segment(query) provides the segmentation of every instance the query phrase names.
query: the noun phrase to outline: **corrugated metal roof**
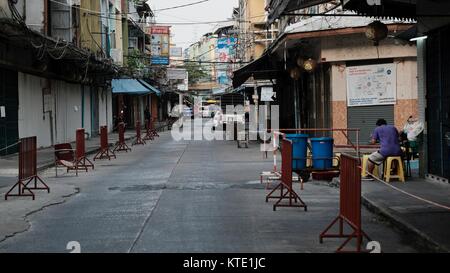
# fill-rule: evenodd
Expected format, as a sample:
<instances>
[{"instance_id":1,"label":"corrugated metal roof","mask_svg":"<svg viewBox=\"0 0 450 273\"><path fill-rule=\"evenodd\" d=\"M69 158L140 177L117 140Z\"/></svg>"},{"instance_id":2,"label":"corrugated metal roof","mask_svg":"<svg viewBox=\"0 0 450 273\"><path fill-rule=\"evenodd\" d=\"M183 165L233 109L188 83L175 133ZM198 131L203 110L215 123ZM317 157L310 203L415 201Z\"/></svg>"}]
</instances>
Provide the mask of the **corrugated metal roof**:
<instances>
[{"instance_id":1,"label":"corrugated metal roof","mask_svg":"<svg viewBox=\"0 0 450 273\"><path fill-rule=\"evenodd\" d=\"M290 25L285 29L285 33L288 34L296 33L317 31L326 30L347 28L356 27L364 27L374 21L374 18L360 16L342 17L344 16L339 17L339 14L353 15L357 15L357 13L350 11L346 11L344 12L340 11L336 17L320 16L316 16L305 19L297 23ZM399 24L403 23L407 24L411 24L411 22L406 22L403 20L379 20L386 24Z\"/></svg>"},{"instance_id":2,"label":"corrugated metal roof","mask_svg":"<svg viewBox=\"0 0 450 273\"><path fill-rule=\"evenodd\" d=\"M417 2L416 0L383 0L381 5L369 5L367 1L357 0L342 0L344 9L355 11L359 14L363 16L372 16L382 18L394 18L409 19L413 19L417 17L417 10L416 6Z\"/></svg>"}]
</instances>

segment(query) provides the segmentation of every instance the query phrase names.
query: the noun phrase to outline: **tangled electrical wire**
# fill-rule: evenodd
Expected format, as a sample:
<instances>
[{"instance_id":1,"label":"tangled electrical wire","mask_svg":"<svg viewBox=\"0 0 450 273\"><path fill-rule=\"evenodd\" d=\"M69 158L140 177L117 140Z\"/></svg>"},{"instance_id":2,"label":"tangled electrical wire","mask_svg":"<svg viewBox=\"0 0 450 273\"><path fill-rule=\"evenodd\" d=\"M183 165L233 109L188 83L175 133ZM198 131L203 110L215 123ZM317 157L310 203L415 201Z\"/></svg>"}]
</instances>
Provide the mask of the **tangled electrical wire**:
<instances>
[{"instance_id":1,"label":"tangled electrical wire","mask_svg":"<svg viewBox=\"0 0 450 273\"><path fill-rule=\"evenodd\" d=\"M64 46L58 47L60 43L59 39L54 47L48 46L47 42L43 37L37 45L34 40L36 36L32 31L27 25L24 18L17 9L15 5L18 3L18 0L8 0L8 6L11 12L12 19L21 25L25 30L29 41L32 47L37 50L36 58L41 61L47 56L53 59L58 60L62 59L66 55L68 46L69 46L69 42L66 41Z\"/></svg>"}]
</instances>

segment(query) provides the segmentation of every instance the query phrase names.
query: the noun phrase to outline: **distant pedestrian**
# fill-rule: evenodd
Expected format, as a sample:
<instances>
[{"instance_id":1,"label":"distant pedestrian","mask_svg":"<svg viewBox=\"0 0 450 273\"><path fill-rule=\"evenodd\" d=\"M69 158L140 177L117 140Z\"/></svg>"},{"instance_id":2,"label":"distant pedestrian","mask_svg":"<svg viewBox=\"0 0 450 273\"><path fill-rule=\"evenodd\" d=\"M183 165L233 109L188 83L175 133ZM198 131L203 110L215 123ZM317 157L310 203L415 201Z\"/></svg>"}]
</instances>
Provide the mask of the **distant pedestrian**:
<instances>
[{"instance_id":1,"label":"distant pedestrian","mask_svg":"<svg viewBox=\"0 0 450 273\"><path fill-rule=\"evenodd\" d=\"M377 126L373 133L371 143L373 144L380 143L380 149L369 156L368 168L368 172L372 175L375 165L380 165L384 162L387 157L392 156L398 156L402 155L402 151L399 142L399 133L397 129L393 126L387 124L386 120L382 119L379 119L376 124ZM362 179L370 179L368 175Z\"/></svg>"},{"instance_id":2,"label":"distant pedestrian","mask_svg":"<svg viewBox=\"0 0 450 273\"><path fill-rule=\"evenodd\" d=\"M144 111L145 125L148 130L149 128L149 122L151 122L151 113L148 106L147 106L145 110Z\"/></svg>"}]
</instances>

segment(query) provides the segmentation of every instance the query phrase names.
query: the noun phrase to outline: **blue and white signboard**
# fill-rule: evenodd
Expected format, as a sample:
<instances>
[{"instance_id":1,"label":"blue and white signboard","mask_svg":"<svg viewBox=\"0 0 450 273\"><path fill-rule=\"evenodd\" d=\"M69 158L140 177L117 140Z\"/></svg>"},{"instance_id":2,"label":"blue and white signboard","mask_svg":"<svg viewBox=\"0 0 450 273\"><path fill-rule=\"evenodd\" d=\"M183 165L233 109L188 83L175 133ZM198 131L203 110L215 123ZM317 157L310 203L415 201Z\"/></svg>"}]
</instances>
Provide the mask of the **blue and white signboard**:
<instances>
[{"instance_id":1,"label":"blue and white signboard","mask_svg":"<svg viewBox=\"0 0 450 273\"><path fill-rule=\"evenodd\" d=\"M349 107L354 106L391 105L396 103L397 80L396 75L396 65L392 63L387 64L347 67L346 71L347 81L347 104Z\"/></svg>"}]
</instances>

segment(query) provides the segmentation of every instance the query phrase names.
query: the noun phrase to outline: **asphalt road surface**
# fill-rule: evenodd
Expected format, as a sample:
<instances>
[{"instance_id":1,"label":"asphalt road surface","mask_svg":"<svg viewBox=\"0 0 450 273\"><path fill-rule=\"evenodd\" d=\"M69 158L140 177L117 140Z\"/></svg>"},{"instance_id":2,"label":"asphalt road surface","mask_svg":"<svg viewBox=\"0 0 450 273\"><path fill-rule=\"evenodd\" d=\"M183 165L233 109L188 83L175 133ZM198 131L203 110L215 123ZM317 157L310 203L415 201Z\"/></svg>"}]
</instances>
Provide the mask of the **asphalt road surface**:
<instances>
[{"instance_id":1,"label":"asphalt road surface","mask_svg":"<svg viewBox=\"0 0 450 273\"><path fill-rule=\"evenodd\" d=\"M194 141L190 140L174 141L169 132L164 132L160 138L144 146L134 146L132 152L119 154L116 160L96 162L96 169L88 173L82 173L77 177L70 173L56 179L51 169L46 172L47 182L77 188L78 193L67 198L64 203L48 207L28 216L30 228L7 239L0 243L0 252L70 252L66 248L68 242L75 241L81 245L81 252L281 252L334 252L342 240L330 239L320 244L318 238L321 231L334 219L338 211L338 189L319 183L307 183L303 192L295 185L297 190L308 205L308 212L298 208L283 208L273 211L271 203L266 203L264 198L267 191L259 182L259 172L272 169L272 158L264 159L257 143L251 143L250 149L238 149L234 141ZM416 252L407 238L369 212L363 209L363 227L372 239L380 242L383 252Z\"/></svg>"}]
</instances>

